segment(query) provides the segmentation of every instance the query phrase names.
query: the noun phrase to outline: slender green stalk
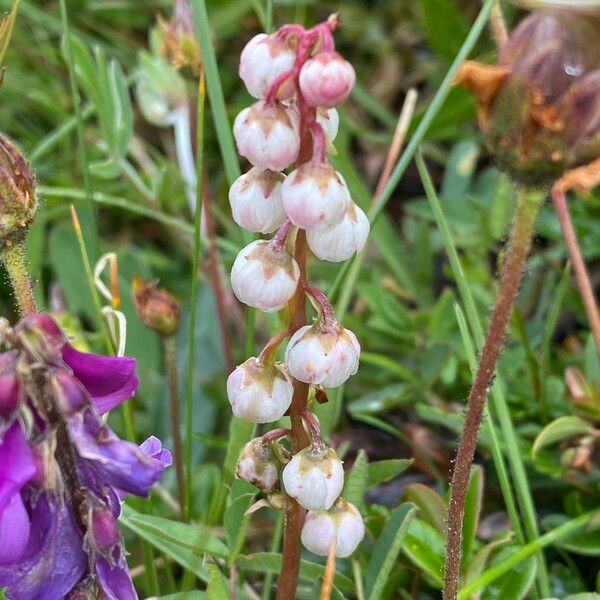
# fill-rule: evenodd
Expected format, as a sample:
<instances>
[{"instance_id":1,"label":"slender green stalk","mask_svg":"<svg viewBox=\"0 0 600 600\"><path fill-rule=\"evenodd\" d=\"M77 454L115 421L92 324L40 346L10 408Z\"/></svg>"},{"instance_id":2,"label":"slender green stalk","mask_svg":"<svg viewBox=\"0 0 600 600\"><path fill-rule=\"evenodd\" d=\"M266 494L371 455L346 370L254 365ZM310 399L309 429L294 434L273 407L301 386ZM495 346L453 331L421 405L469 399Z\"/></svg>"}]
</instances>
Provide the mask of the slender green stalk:
<instances>
[{"instance_id":1,"label":"slender green stalk","mask_svg":"<svg viewBox=\"0 0 600 600\"><path fill-rule=\"evenodd\" d=\"M240 171L232 133L220 80L216 58L213 46L205 0L191 0L193 10L196 32L201 49L206 77L206 85L210 102L213 119L220 147L226 174L229 184L233 183L240 175ZM198 189L202 188L198 182Z\"/></svg>"},{"instance_id":2,"label":"slender green stalk","mask_svg":"<svg viewBox=\"0 0 600 600\"><path fill-rule=\"evenodd\" d=\"M501 378L497 375L491 389L492 407L499 423L519 505L522 515L527 540L534 540L538 535L537 517L525 468L519 449L519 444L501 382ZM422 158L417 156L417 165L444 244L474 338L478 350L482 350L485 340L485 336L481 320L469 285L453 241L449 227L442 210L430 177ZM549 589L548 576L543 556L539 555L537 569L538 587L543 591ZM540 595L548 597L548 592Z\"/></svg>"},{"instance_id":3,"label":"slender green stalk","mask_svg":"<svg viewBox=\"0 0 600 600\"><path fill-rule=\"evenodd\" d=\"M154 553L152 545L143 539L141 544L142 552L145 569L146 591L149 596L160 596L160 591L156 566L154 562Z\"/></svg>"},{"instance_id":4,"label":"slender green stalk","mask_svg":"<svg viewBox=\"0 0 600 600\"><path fill-rule=\"evenodd\" d=\"M466 600L474 596L476 592L483 589L492 583L528 557L536 553L540 553L545 547L582 529L597 519L600 513L597 511L592 511L569 521L545 534L529 543L499 563L491 567L485 571L476 579L461 589L458 595L458 600Z\"/></svg>"},{"instance_id":5,"label":"slender green stalk","mask_svg":"<svg viewBox=\"0 0 600 600\"><path fill-rule=\"evenodd\" d=\"M368 213L369 221L374 224L390 199L401 178L404 174L433 121L442 107L449 92L458 69L473 48L485 26L495 0L486 0L473 25L432 100L394 169L377 202L373 203ZM341 321L347 309L365 256L364 252L356 255L347 268L341 270L331 287L329 293L341 285L341 291L336 307L336 313Z\"/></svg>"},{"instance_id":6,"label":"slender green stalk","mask_svg":"<svg viewBox=\"0 0 600 600\"><path fill-rule=\"evenodd\" d=\"M267 33L271 33L273 26L273 0L266 0L265 21L265 29Z\"/></svg>"},{"instance_id":7,"label":"slender green stalk","mask_svg":"<svg viewBox=\"0 0 600 600\"><path fill-rule=\"evenodd\" d=\"M0 257L7 271L15 297L18 311L21 315L33 314L37 312L36 303L33 291L31 279L28 270L27 260L25 256L25 252L24 241L22 243L4 247L0 253Z\"/></svg>"},{"instance_id":8,"label":"slender green stalk","mask_svg":"<svg viewBox=\"0 0 600 600\"><path fill-rule=\"evenodd\" d=\"M186 495L184 462L182 441L181 436L180 409L178 383L177 354L176 338L173 334L164 338L165 369L168 383L170 412L171 427L173 439L174 459L179 500L182 513Z\"/></svg>"},{"instance_id":9,"label":"slender green stalk","mask_svg":"<svg viewBox=\"0 0 600 600\"><path fill-rule=\"evenodd\" d=\"M86 204L83 215L83 228L85 232L85 238L88 242L92 258L96 257L97 243L97 234L94 209L92 201L92 192L85 141L84 123L81 108L81 104L75 74L75 65L72 47L66 0L60 0L61 19L64 38L64 45L69 73L70 88L76 120L80 166L86 192Z\"/></svg>"},{"instance_id":10,"label":"slender green stalk","mask_svg":"<svg viewBox=\"0 0 600 600\"><path fill-rule=\"evenodd\" d=\"M196 165L197 185L197 200L194 221L194 245L190 297L190 309L188 339L188 356L185 410L185 446L184 450L186 471L186 483L185 500L183 508L183 517L187 522L191 515L192 461L193 430L192 425L194 372L195 366L195 340L197 309L197 302L199 287L199 276L201 245L201 221L203 197L204 145L204 119L206 91L204 73L201 71L198 87L197 116L197 161Z\"/></svg>"}]
</instances>

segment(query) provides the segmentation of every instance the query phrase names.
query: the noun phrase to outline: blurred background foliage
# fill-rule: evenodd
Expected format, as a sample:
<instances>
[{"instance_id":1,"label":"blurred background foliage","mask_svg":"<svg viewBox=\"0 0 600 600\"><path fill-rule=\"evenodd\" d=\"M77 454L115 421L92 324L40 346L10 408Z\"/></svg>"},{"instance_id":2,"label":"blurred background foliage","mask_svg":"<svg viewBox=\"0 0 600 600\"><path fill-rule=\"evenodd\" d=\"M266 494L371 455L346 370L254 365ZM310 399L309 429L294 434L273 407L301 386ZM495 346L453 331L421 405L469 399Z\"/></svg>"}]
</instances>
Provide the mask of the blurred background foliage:
<instances>
[{"instance_id":1,"label":"blurred background foliage","mask_svg":"<svg viewBox=\"0 0 600 600\"><path fill-rule=\"evenodd\" d=\"M332 435L356 478L365 477L363 449L370 462L414 458L412 465L385 463L390 473L373 470L364 506L373 539L381 539L401 500L410 500L421 509L399 549L399 561L378 598L439 598L447 480L471 375L454 305L460 300L445 248L415 165L409 167L375 229L344 324L357 333L364 351L361 369L345 389L343 406ZM95 254L113 250L118 256L122 309L127 318L127 353L138 358L141 386L134 404L136 432L141 440L151 432L169 441L166 390L160 343L136 318L131 297L132 276L155 277L182 301L183 318L178 341L182 394L185 390L193 221L177 162L172 129L150 125L140 112L135 92L142 52L151 49L150 35L159 13L168 19L172 6L168 0L70 0L67 4L85 123L85 141L97 216L98 238ZM597 428L600 417L600 370L576 288L566 268L566 253L551 205L544 206L526 278L499 367L542 528L549 529L598 505ZM61 42L63 27L58 2L21 0L0 94L0 125L31 158L44 203L30 237L29 251L40 304L57 312L82 344L101 349L98 321L69 214L71 201L79 211L86 198L79 158L69 75ZM361 207L369 205L391 141L405 94L413 86L420 96L409 134L415 129L482 5L476 0L345 0L321 2L275 1L274 26L293 21L312 24L339 10L343 25L335 36L340 52L356 66L358 86L342 112L335 161ZM421 146L480 316L485 319L495 297L495 279L512 210L511 182L497 170L481 145L471 97L454 88L433 122ZM221 467L229 443L230 411L225 395L226 363L204 250L195 340L194 401L194 515L207 523L220 487ZM473 529L464 577L476 578L486 565L502 561L509 526L484 430L481 439L468 514ZM260 0L213 0L206 3L229 120L251 101L237 75L238 56L245 43L260 30L265 8ZM558 597L596 589L600 534L598 530L555 545L547 553L553 592ZM227 178L214 124L209 114L205 129L206 177L224 274L246 238L230 218ZM572 198L572 215L596 289L600 284L600 198ZM528 559L484 591L482 598L524 598L533 581L534 560ZM260 511L247 532L244 551L267 549L276 518ZM245 358L245 312L231 299L227 309L236 362ZM241 520L239 509L253 492L238 481L228 492L228 542ZM326 290L338 275L338 265L312 262L311 277ZM257 316L257 350L277 326L277 317ZM471 54L483 60L493 60L495 49L486 31ZM192 114L195 110L196 83L191 73L182 72ZM2 279L1 314L11 314L11 295ZM172 517L163 501L154 499L154 513ZM364 570L376 541L359 551ZM520 12L506 5L507 20L514 24ZM140 563L138 546L131 541L132 564ZM247 572L273 569L246 561ZM171 472L163 484L172 492L175 480ZM0 9L9 10L12 2L0 0ZM351 578L350 565L338 569Z\"/></svg>"}]
</instances>

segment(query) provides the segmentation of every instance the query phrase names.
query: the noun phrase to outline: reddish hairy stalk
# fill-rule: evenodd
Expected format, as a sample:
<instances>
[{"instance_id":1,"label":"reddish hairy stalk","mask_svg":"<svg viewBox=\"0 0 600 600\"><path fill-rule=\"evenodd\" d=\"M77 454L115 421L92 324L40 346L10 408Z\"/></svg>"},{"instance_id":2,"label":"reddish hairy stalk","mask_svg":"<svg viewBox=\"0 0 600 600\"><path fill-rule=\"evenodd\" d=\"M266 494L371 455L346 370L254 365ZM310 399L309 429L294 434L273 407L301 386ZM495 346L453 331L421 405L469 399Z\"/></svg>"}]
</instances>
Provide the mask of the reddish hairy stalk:
<instances>
[{"instance_id":1,"label":"reddish hairy stalk","mask_svg":"<svg viewBox=\"0 0 600 600\"><path fill-rule=\"evenodd\" d=\"M285 513L282 567L277 586L277 600L295 600L301 556L301 534L306 512L293 498L287 497ZM294 380L294 392L289 412L291 423L291 435L292 453L295 454L309 444L309 437L304 427L302 413L306 410L309 388L309 384ZM301 117L301 144L297 164L299 165L310 160L312 153L312 140L307 123L315 119L315 110L307 107L299 95L298 106ZM304 288L300 283L290 304L290 332L294 332L306 324L306 314ZM305 231L299 229L296 235L294 257L300 269L300 282L306 282L306 267L307 247Z\"/></svg>"},{"instance_id":2,"label":"reddish hairy stalk","mask_svg":"<svg viewBox=\"0 0 600 600\"><path fill-rule=\"evenodd\" d=\"M24 243L17 244L5 242L0 255L7 271L16 300L18 311L21 316L35 313L37 310L30 277L28 273L27 262L25 255Z\"/></svg>"},{"instance_id":3,"label":"reddish hairy stalk","mask_svg":"<svg viewBox=\"0 0 600 600\"><path fill-rule=\"evenodd\" d=\"M520 189L510 237L507 254L502 270L497 300L491 318L484 346L481 352L478 368L468 397L465 418L452 477L450 503L449 502L445 569L444 574L444 600L456 600L460 584L460 574L462 543L462 529L466 494L480 426L487 396L495 374L496 364L502 348L507 327L521 282L534 231L534 226L540 204L540 197Z\"/></svg>"},{"instance_id":4,"label":"reddish hairy stalk","mask_svg":"<svg viewBox=\"0 0 600 600\"><path fill-rule=\"evenodd\" d=\"M204 212L203 216L205 220L208 240L208 266L210 279L214 294L222 341L227 372L230 373L235 369L235 362L232 345L231 334L228 323L226 308L228 304L225 291L223 286L221 265L219 253L216 244L216 232L213 214L212 213L210 194L205 184L203 198L203 204Z\"/></svg>"},{"instance_id":5,"label":"reddish hairy stalk","mask_svg":"<svg viewBox=\"0 0 600 600\"><path fill-rule=\"evenodd\" d=\"M568 251L584 306L595 343L597 353L600 354L600 316L592 285L584 262L578 242L576 233L573 226L567 204L565 192L555 186L552 190L552 198L558 219L561 226L564 241Z\"/></svg>"},{"instance_id":6,"label":"reddish hairy stalk","mask_svg":"<svg viewBox=\"0 0 600 600\"><path fill-rule=\"evenodd\" d=\"M337 324L337 321L332 306L324 293L315 287L306 283L304 285L304 289L307 294L313 298L320 308L323 318L323 320L326 326L333 326Z\"/></svg>"}]
</instances>

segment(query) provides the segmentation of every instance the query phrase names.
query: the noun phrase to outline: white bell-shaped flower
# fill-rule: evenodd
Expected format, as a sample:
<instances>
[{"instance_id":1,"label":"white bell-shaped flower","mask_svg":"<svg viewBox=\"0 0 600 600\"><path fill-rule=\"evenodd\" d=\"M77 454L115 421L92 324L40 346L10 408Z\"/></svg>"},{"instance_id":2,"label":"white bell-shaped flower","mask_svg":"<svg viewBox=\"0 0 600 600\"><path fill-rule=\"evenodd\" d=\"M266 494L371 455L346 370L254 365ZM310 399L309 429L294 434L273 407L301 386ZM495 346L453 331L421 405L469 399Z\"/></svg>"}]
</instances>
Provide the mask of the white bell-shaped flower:
<instances>
[{"instance_id":1,"label":"white bell-shaped flower","mask_svg":"<svg viewBox=\"0 0 600 600\"><path fill-rule=\"evenodd\" d=\"M296 57L295 53L286 42L278 36L261 33L253 37L244 48L240 57L239 74L250 94L256 98L262 99L266 97L271 87L279 76L293 69ZM291 98L295 91L295 85L293 79L288 79L279 89L277 98L283 100Z\"/></svg>"},{"instance_id":2,"label":"white bell-shaped flower","mask_svg":"<svg viewBox=\"0 0 600 600\"><path fill-rule=\"evenodd\" d=\"M297 159L300 144L299 129L299 118L295 109L276 102L259 101L239 113L234 122L233 131L239 153L255 166L279 171L284 169Z\"/></svg>"},{"instance_id":3,"label":"white bell-shaped flower","mask_svg":"<svg viewBox=\"0 0 600 600\"><path fill-rule=\"evenodd\" d=\"M227 382L227 394L234 416L255 423L267 423L279 420L288 409L291 403L293 392L293 386L284 364L276 364L272 365L264 364L259 358L251 357L233 371L229 376Z\"/></svg>"},{"instance_id":4,"label":"white bell-shaped flower","mask_svg":"<svg viewBox=\"0 0 600 600\"><path fill-rule=\"evenodd\" d=\"M318 227L326 227L340 223L351 200L349 191L343 178L330 164L311 161L302 165L291 173L282 184L281 193L285 212L294 225L307 230Z\"/></svg>"},{"instance_id":5,"label":"white bell-shaped flower","mask_svg":"<svg viewBox=\"0 0 600 600\"><path fill-rule=\"evenodd\" d=\"M344 472L342 462L333 449L326 447L321 443L311 445L294 455L283 471L282 478L286 493L293 498L302 506L308 510L322 510L330 508L342 491L344 480Z\"/></svg>"},{"instance_id":6,"label":"white bell-shaped flower","mask_svg":"<svg viewBox=\"0 0 600 600\"><path fill-rule=\"evenodd\" d=\"M308 550L318 555L327 556L331 545L335 543L335 555L339 558L345 558L352 554L364 537L365 529L362 517L356 506L339 498L329 510L311 511L307 513L301 535L301 541Z\"/></svg>"},{"instance_id":7,"label":"white bell-shaped flower","mask_svg":"<svg viewBox=\"0 0 600 600\"><path fill-rule=\"evenodd\" d=\"M301 381L315 385L321 385L327 388L332 388L342 385L349 377L357 372L360 354L360 345L354 333L336 324L326 324L322 322L317 322L312 325L307 325L297 330L289 340L285 353L285 361L291 376Z\"/></svg>"},{"instance_id":8,"label":"white bell-shaped flower","mask_svg":"<svg viewBox=\"0 0 600 600\"><path fill-rule=\"evenodd\" d=\"M265 169L254 167L249 172L242 175L234 182L229 191L229 200L231 205L233 219L239 225L250 231L260 233L271 233L280 227L286 217L281 198L281 184L285 177L281 173Z\"/></svg>"},{"instance_id":9,"label":"white bell-shaped flower","mask_svg":"<svg viewBox=\"0 0 600 600\"><path fill-rule=\"evenodd\" d=\"M351 202L342 221L338 224L329 227L312 229L307 231L307 244L318 259L333 262L341 262L347 260L355 253L361 251L367 240L370 229L369 221L363 210L353 202Z\"/></svg>"},{"instance_id":10,"label":"white bell-shaped flower","mask_svg":"<svg viewBox=\"0 0 600 600\"><path fill-rule=\"evenodd\" d=\"M232 289L239 300L245 304L267 312L274 312L284 307L291 299L296 291L300 275L300 270L297 263L284 246L278 247L266 240L256 240L241 250L234 262L231 273Z\"/></svg>"}]
</instances>

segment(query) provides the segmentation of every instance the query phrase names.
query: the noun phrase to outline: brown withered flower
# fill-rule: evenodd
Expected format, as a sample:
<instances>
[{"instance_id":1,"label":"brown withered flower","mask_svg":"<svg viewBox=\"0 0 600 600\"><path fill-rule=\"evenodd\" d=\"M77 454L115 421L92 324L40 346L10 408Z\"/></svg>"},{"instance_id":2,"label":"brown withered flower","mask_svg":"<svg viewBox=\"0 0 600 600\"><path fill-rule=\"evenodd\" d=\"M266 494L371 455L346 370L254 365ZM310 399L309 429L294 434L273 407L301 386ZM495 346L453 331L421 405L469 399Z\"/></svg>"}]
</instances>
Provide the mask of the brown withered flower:
<instances>
[{"instance_id":1,"label":"brown withered flower","mask_svg":"<svg viewBox=\"0 0 600 600\"><path fill-rule=\"evenodd\" d=\"M22 241L29 225L33 222L37 208L37 199L35 189L35 179L24 156L16 146L0 133L0 246L9 246Z\"/></svg>"},{"instance_id":2,"label":"brown withered flower","mask_svg":"<svg viewBox=\"0 0 600 600\"><path fill-rule=\"evenodd\" d=\"M135 306L138 316L144 325L153 330L160 335L166 337L173 335L177 330L180 319L180 306L178 301L171 293L166 290L157 288L157 281L150 281L144 282L139 276L135 276L133 282L133 293Z\"/></svg>"},{"instance_id":3,"label":"brown withered flower","mask_svg":"<svg viewBox=\"0 0 600 600\"><path fill-rule=\"evenodd\" d=\"M195 35L192 12L188 0L175 0L173 15L169 21L165 21L161 16L157 18L158 25L161 36L159 52L168 59L173 66L178 69L189 67L194 74L198 75L201 68L201 55L199 45Z\"/></svg>"},{"instance_id":4,"label":"brown withered flower","mask_svg":"<svg viewBox=\"0 0 600 600\"><path fill-rule=\"evenodd\" d=\"M518 181L527 185L549 185L569 170L592 162L600 156L600 54L596 22L574 12L566 11L561 17L534 11L518 25L500 49L497 64L489 65L467 60L457 74L457 83L472 92L476 98L478 118L487 146L502 168Z\"/></svg>"}]
</instances>

